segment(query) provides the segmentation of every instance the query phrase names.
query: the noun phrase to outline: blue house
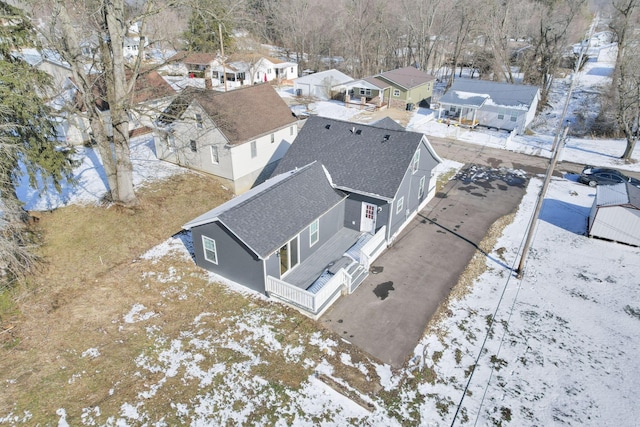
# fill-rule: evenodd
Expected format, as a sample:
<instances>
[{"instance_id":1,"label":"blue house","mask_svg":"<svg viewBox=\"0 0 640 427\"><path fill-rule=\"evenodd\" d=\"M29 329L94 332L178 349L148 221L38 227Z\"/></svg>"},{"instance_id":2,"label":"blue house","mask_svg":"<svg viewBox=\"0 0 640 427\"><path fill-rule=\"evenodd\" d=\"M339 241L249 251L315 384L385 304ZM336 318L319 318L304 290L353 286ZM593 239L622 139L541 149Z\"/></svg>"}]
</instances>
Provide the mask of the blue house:
<instances>
[{"instance_id":1,"label":"blue house","mask_svg":"<svg viewBox=\"0 0 640 427\"><path fill-rule=\"evenodd\" d=\"M342 293L352 293L366 277L371 264L436 192L432 178L433 169L440 161L423 134L407 131L391 120L385 120L373 125L363 125L311 116L270 179L245 193L185 224L183 228L191 231L198 265L222 277L289 304L311 317L318 318Z\"/></svg>"}]
</instances>

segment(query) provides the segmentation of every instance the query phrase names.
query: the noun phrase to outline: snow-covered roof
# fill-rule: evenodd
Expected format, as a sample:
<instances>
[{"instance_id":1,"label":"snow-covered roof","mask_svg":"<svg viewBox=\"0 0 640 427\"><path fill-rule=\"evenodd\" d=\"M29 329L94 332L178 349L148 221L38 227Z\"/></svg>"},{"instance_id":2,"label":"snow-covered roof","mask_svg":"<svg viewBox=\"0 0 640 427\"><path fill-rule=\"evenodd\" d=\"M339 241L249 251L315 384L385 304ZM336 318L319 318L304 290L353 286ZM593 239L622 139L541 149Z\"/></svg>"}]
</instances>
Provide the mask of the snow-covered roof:
<instances>
[{"instance_id":1,"label":"snow-covered roof","mask_svg":"<svg viewBox=\"0 0 640 427\"><path fill-rule=\"evenodd\" d=\"M534 103L539 92L538 88L534 86L470 79L457 79L446 93L440 98L440 103L445 104L460 105L480 107L486 104L491 105L527 109Z\"/></svg>"},{"instance_id":2,"label":"snow-covered roof","mask_svg":"<svg viewBox=\"0 0 640 427\"><path fill-rule=\"evenodd\" d=\"M353 78L339 71L334 69L324 71L315 73L295 79L294 82L297 83L317 85L321 85L328 81L330 81L334 86L347 83L353 80Z\"/></svg>"},{"instance_id":3,"label":"snow-covered roof","mask_svg":"<svg viewBox=\"0 0 640 427\"><path fill-rule=\"evenodd\" d=\"M596 197L594 203L598 206L632 205L640 209L640 189L639 189L631 184L623 182L621 183L610 185L601 185L597 187Z\"/></svg>"}]
</instances>

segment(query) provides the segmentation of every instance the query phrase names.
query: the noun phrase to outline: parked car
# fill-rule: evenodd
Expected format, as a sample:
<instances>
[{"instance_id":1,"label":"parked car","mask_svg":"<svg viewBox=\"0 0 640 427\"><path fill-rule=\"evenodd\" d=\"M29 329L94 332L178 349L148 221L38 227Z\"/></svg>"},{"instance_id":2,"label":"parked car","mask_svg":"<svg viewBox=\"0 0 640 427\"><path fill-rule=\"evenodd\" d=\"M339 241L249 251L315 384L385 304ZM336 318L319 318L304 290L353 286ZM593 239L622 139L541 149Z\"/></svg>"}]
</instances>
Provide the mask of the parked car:
<instances>
[{"instance_id":1,"label":"parked car","mask_svg":"<svg viewBox=\"0 0 640 427\"><path fill-rule=\"evenodd\" d=\"M585 166L577 181L579 182L594 187L597 185L602 185L615 184L625 182L629 182L640 189L640 180L627 176L615 169L601 168L595 168L591 166Z\"/></svg>"}]
</instances>

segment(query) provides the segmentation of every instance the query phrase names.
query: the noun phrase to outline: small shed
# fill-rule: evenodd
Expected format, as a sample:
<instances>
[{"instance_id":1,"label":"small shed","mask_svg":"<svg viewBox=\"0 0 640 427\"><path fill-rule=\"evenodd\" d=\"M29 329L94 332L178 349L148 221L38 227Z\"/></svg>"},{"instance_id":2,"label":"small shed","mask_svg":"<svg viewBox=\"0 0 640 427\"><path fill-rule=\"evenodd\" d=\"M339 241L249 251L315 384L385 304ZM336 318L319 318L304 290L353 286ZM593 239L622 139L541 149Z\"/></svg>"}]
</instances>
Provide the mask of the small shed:
<instances>
[{"instance_id":1,"label":"small shed","mask_svg":"<svg viewBox=\"0 0 640 427\"><path fill-rule=\"evenodd\" d=\"M640 247L640 189L629 183L620 183L613 185L604 185L598 186L595 199L588 220L588 233L589 237L595 237Z\"/></svg>"}]
</instances>

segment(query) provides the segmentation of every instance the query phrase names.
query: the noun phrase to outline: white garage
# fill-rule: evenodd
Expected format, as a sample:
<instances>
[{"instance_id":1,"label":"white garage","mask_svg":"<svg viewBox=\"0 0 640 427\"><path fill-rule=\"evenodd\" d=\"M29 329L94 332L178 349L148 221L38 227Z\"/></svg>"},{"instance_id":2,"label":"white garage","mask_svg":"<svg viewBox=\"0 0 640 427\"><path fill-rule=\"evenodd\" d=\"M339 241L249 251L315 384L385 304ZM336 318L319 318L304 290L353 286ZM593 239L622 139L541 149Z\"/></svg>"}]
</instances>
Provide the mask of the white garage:
<instances>
[{"instance_id":1,"label":"white garage","mask_svg":"<svg viewBox=\"0 0 640 427\"><path fill-rule=\"evenodd\" d=\"M588 222L588 233L589 237L595 237L640 247L640 189L628 183L598 186L594 203L591 209Z\"/></svg>"},{"instance_id":2,"label":"white garage","mask_svg":"<svg viewBox=\"0 0 640 427\"><path fill-rule=\"evenodd\" d=\"M311 74L294 80L294 94L298 96L309 96L324 100L329 99L332 92L339 91L346 88L345 83L352 81L353 78L335 69L334 69Z\"/></svg>"}]
</instances>

